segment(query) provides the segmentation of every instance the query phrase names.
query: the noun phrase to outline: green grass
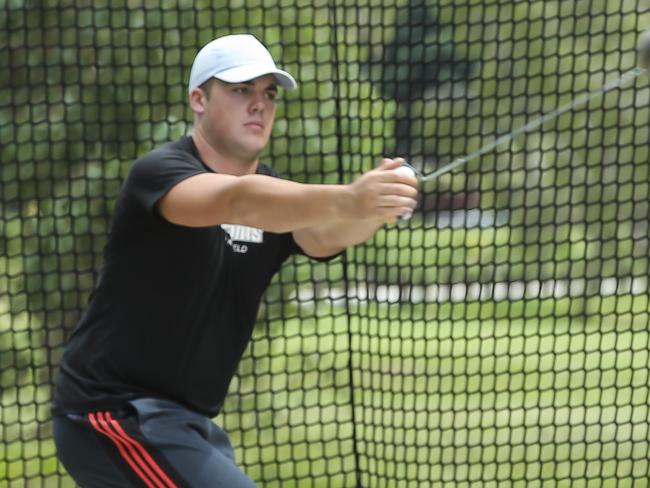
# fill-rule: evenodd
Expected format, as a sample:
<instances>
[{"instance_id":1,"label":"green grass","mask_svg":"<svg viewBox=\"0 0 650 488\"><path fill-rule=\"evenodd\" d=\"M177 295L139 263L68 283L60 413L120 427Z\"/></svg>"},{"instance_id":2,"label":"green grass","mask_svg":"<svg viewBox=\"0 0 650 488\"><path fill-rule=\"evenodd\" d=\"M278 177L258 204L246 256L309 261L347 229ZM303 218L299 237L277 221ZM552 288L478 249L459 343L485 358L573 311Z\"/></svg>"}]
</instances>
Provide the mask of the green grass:
<instances>
[{"instance_id":1,"label":"green grass","mask_svg":"<svg viewBox=\"0 0 650 488\"><path fill-rule=\"evenodd\" d=\"M357 458L361 484L368 487L455 486L567 486L647 486L650 473L650 338L647 297L629 296L598 299L598 304L569 299L422 305L362 303L354 306L355 314L349 319L327 303L301 311L303 317L274 322L258 330L232 386L225 413L216 418L230 434L241 466L264 487L347 487L356 485ZM62 468L57 464L46 420L31 407L20 402L3 406L3 444L0 448L0 478L9 486L72 486L69 480L57 485ZM25 385L11 397L19 399L32 387Z\"/></svg>"},{"instance_id":2,"label":"green grass","mask_svg":"<svg viewBox=\"0 0 650 488\"><path fill-rule=\"evenodd\" d=\"M320 477L331 479L321 486L354 486L354 448L351 438L355 435L363 486L505 486L647 486L650 418L648 299L630 296L599 300L600 311L610 310L602 316L588 312L593 305L572 300L468 304L450 305L362 305L352 320L318 318L277 322L257 338L271 358L260 362L250 358L243 363L248 370L234 386L234 398L244 413L229 413L235 405L234 399L221 422L230 430L241 461L253 476L269 486L320 486ZM565 313L556 318L545 310ZM347 368L351 359L353 368L352 379ZM346 328L354 332L350 344ZM332 355L333 343L340 349ZM339 473L340 482L331 481Z\"/></svg>"}]
</instances>

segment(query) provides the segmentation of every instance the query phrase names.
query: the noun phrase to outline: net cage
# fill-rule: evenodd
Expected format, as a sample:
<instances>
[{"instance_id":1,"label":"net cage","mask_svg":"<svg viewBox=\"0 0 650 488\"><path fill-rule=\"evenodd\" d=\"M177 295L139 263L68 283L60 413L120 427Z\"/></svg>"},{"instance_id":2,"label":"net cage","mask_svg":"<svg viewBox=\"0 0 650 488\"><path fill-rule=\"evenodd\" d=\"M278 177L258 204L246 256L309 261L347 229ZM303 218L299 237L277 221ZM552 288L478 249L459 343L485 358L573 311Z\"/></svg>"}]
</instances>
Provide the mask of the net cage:
<instances>
[{"instance_id":1,"label":"net cage","mask_svg":"<svg viewBox=\"0 0 650 488\"><path fill-rule=\"evenodd\" d=\"M650 473L649 201L649 83L645 75L500 146L423 186L418 209L409 221L382 228L371 240L327 264L294 257L281 269L265 296L255 331L218 422L230 434L240 466L262 487L418 487L441 486L647 487ZM196 49L223 34L250 32L265 42L280 65L298 78L299 90L280 94L273 138L263 157L286 178L309 183L348 183L384 156L404 155L423 176L636 67L636 39L650 24L648 0L454 0L291 0L207 1L7 0L0 3L0 487L74 487L56 458L50 419L51 393L64 342L81 315L96 278L117 192L134 158L192 130L185 88Z\"/></svg>"}]
</instances>

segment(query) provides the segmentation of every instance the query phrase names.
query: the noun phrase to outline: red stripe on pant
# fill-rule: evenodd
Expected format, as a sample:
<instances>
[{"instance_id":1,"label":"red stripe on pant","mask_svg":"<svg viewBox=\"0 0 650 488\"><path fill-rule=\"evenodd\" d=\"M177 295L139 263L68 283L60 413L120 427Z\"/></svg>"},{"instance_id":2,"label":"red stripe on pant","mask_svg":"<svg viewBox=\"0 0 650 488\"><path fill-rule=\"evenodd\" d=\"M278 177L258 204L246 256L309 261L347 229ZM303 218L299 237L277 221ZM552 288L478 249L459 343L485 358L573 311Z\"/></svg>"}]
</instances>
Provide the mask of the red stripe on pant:
<instances>
[{"instance_id":1,"label":"red stripe on pant","mask_svg":"<svg viewBox=\"0 0 650 488\"><path fill-rule=\"evenodd\" d=\"M177 488L175 484L169 478L141 444L126 433L117 420L113 419L110 412L98 412L97 414L89 413L88 417L91 424L97 431L106 436L115 444L119 452L122 457L145 484L149 488Z\"/></svg>"}]
</instances>

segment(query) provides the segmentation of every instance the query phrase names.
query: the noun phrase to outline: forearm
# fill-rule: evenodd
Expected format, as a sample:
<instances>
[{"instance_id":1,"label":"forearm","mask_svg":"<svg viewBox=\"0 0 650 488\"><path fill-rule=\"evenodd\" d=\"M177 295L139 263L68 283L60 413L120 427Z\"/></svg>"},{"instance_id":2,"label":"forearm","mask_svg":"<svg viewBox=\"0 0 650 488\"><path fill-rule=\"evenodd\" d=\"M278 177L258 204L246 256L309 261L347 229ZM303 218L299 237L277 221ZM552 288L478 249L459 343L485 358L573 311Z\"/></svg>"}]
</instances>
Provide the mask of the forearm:
<instances>
[{"instance_id":1,"label":"forearm","mask_svg":"<svg viewBox=\"0 0 650 488\"><path fill-rule=\"evenodd\" d=\"M325 223L311 227L294 231L294 237L298 243L308 250L310 250L312 255L321 256L333 255L350 246L353 246L365 242L373 236L384 224L384 222L375 220L354 220L348 219L334 222Z\"/></svg>"},{"instance_id":2,"label":"forearm","mask_svg":"<svg viewBox=\"0 0 650 488\"><path fill-rule=\"evenodd\" d=\"M248 175L238 178L232 189L229 208L230 220L239 223L278 233L294 231L301 228L330 224L339 220L347 213L349 204L348 188L343 185L320 185L304 184L261 175Z\"/></svg>"},{"instance_id":3,"label":"forearm","mask_svg":"<svg viewBox=\"0 0 650 488\"><path fill-rule=\"evenodd\" d=\"M343 221L323 226L323 229L317 229L317 231L322 233L324 231L331 236L331 245L343 248L356 245L365 242L373 236L381 228L386 224L380 221Z\"/></svg>"},{"instance_id":4,"label":"forearm","mask_svg":"<svg viewBox=\"0 0 650 488\"><path fill-rule=\"evenodd\" d=\"M317 257L332 256L347 247L367 241L385 224L393 223L402 216L411 214L416 203L417 191L415 187L417 180L411 175L401 176L391 170L396 169L402 160L390 160L384 159L380 167L363 175L354 182L360 196L370 189L375 198L360 199L361 205L367 210L360 212L345 212L342 217L320 222L314 225L294 231L293 235L295 240L307 254ZM389 179L397 175L397 181Z\"/></svg>"}]
</instances>

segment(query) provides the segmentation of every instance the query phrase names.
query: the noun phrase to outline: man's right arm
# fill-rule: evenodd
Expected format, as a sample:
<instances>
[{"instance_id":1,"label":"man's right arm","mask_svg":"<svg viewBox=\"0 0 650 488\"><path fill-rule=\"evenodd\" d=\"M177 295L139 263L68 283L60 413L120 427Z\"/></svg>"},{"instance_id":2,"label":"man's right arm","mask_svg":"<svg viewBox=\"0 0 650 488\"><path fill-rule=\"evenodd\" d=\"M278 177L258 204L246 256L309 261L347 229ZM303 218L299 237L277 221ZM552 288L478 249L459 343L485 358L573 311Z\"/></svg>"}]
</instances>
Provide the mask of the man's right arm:
<instances>
[{"instance_id":1,"label":"man's right arm","mask_svg":"<svg viewBox=\"0 0 650 488\"><path fill-rule=\"evenodd\" d=\"M204 173L187 178L174 186L158 203L158 208L163 217L173 223L193 227L213 226L225 223L246 225L277 233L289 232L318 224L353 219L391 222L415 206L411 182L396 172L386 168L394 166L386 164L368 172L349 185L336 185L304 184L258 174L235 176L223 174Z\"/></svg>"}]
</instances>

